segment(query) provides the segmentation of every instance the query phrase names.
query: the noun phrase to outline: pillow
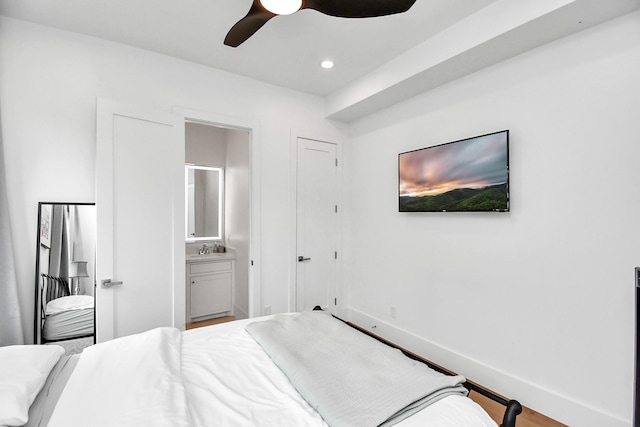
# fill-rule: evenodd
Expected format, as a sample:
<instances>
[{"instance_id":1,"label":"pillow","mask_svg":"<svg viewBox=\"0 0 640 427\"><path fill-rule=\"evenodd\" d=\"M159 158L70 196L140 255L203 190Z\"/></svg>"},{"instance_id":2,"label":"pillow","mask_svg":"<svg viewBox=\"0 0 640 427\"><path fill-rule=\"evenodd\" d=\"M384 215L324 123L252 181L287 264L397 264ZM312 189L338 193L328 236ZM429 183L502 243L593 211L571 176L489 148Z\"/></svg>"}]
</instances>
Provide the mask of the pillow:
<instances>
[{"instance_id":1,"label":"pillow","mask_svg":"<svg viewBox=\"0 0 640 427\"><path fill-rule=\"evenodd\" d=\"M53 345L15 345L13 346L0 347L0 406L0 426L23 426L28 420L28 412L30 406L43 386L50 372L65 351L61 346Z\"/></svg>"},{"instance_id":2,"label":"pillow","mask_svg":"<svg viewBox=\"0 0 640 427\"><path fill-rule=\"evenodd\" d=\"M82 309L89 308L93 308L94 302L93 296L83 295L73 295L59 298L52 300L46 305L46 309L45 311L47 315L53 314L64 311Z\"/></svg>"}]
</instances>

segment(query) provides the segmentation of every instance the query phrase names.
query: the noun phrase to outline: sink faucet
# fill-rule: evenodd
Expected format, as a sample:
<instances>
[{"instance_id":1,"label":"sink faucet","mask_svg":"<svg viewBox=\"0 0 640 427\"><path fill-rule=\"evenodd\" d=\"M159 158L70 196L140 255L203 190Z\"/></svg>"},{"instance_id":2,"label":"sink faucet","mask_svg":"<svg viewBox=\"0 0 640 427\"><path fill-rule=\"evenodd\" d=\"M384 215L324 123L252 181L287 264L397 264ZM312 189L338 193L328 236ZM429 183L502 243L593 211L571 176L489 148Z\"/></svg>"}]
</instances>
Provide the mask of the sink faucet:
<instances>
[{"instance_id":1,"label":"sink faucet","mask_svg":"<svg viewBox=\"0 0 640 427\"><path fill-rule=\"evenodd\" d=\"M199 253L200 255L209 254L209 249L206 243L203 243L203 246L199 249Z\"/></svg>"}]
</instances>

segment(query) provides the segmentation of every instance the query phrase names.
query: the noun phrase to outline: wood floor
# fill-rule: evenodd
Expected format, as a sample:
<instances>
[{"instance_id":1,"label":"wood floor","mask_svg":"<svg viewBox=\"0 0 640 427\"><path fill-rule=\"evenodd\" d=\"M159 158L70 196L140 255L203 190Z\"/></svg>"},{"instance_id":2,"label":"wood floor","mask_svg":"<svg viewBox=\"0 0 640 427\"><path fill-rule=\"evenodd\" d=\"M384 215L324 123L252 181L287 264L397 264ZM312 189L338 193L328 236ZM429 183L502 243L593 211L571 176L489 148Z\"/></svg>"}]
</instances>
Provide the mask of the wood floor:
<instances>
[{"instance_id":1,"label":"wood floor","mask_svg":"<svg viewBox=\"0 0 640 427\"><path fill-rule=\"evenodd\" d=\"M568 426L552 419L527 407L523 407L523 411L516 419L516 426L519 427L569 427ZM500 426L505 408L501 405L494 401L477 393L471 392L469 397L485 409L485 410Z\"/></svg>"},{"instance_id":2,"label":"wood floor","mask_svg":"<svg viewBox=\"0 0 640 427\"><path fill-rule=\"evenodd\" d=\"M187 330L221 323L229 322L235 320L235 316L227 316L205 320L203 321L187 323L186 328Z\"/></svg>"}]
</instances>

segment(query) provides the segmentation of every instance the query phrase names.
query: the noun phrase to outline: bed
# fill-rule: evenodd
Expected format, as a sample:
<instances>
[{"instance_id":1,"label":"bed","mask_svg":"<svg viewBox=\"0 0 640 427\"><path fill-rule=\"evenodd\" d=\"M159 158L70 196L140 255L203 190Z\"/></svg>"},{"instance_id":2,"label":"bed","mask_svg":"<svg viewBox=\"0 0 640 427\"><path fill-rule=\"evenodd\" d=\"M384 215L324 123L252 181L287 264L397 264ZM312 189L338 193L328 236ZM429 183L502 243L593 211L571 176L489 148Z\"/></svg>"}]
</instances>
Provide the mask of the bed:
<instances>
[{"instance_id":1,"label":"bed","mask_svg":"<svg viewBox=\"0 0 640 427\"><path fill-rule=\"evenodd\" d=\"M33 401L15 405L23 412L14 417L13 425L0 418L0 425L54 426L96 426L264 426L327 427L395 425L402 427L493 427L498 426L480 406L466 396L468 385L463 377L443 375L406 356L401 352L364 334L323 311L278 315L237 321L181 332L174 328L159 328L140 334L121 338L87 348L81 355L64 356L61 349L57 357L37 358L56 361L41 369L39 381L27 395L34 395ZM509 401L505 413L503 427L515 427L515 416L522 410L517 402ZM20 369L10 368L0 349L0 366L16 374ZM15 346L29 349L52 346Z\"/></svg>"},{"instance_id":2,"label":"bed","mask_svg":"<svg viewBox=\"0 0 640 427\"><path fill-rule=\"evenodd\" d=\"M71 295L68 283L66 279L45 274L41 274L42 280L41 296L42 306L42 336L43 342L51 342L86 337L92 337L94 333L94 297L86 295Z\"/></svg>"}]
</instances>

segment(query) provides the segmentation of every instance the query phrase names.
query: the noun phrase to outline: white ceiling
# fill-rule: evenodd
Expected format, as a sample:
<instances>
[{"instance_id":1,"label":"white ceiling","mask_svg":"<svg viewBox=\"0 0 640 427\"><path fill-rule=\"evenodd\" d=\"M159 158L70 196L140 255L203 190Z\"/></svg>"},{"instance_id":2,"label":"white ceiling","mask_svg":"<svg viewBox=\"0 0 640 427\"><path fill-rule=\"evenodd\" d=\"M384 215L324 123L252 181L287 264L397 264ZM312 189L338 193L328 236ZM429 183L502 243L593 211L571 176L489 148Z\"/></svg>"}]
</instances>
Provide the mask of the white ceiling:
<instances>
[{"instance_id":1,"label":"white ceiling","mask_svg":"<svg viewBox=\"0 0 640 427\"><path fill-rule=\"evenodd\" d=\"M447 82L545 43L640 8L640 0L418 0L407 13L385 17L362 19L335 18L307 9L288 16L276 16L239 48L226 47L222 42L229 29L249 11L252 0L0 0L1 15L126 44L239 74L277 85L325 97L327 117L338 120L351 121L405 98ZM323 59L332 59L336 65L332 70L324 70L319 65Z\"/></svg>"},{"instance_id":2,"label":"white ceiling","mask_svg":"<svg viewBox=\"0 0 640 427\"><path fill-rule=\"evenodd\" d=\"M279 16L271 20L251 38L237 48L225 46L223 41L229 29L248 12L253 0L0 0L1 14L6 16L119 42L254 78L281 86L321 95L330 93L428 38L434 34L495 0L419 0L407 13L385 17L364 19L345 19L327 16L309 9L287 16ZM336 67L329 71L321 69L320 62L327 57L335 61Z\"/></svg>"}]
</instances>

